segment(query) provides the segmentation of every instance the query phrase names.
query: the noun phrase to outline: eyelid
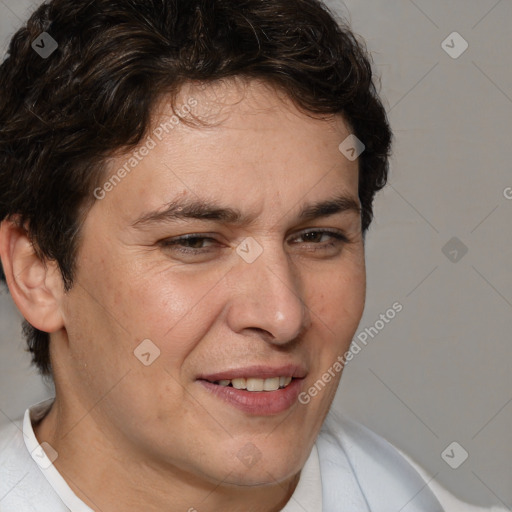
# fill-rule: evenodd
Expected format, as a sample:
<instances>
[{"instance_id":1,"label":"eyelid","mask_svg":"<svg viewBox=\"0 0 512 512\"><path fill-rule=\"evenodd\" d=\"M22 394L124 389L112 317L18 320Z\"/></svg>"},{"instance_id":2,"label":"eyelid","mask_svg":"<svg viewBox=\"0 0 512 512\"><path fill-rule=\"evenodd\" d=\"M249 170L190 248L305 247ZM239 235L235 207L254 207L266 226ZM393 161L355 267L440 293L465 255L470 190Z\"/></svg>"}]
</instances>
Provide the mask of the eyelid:
<instances>
[{"instance_id":1,"label":"eyelid","mask_svg":"<svg viewBox=\"0 0 512 512\"><path fill-rule=\"evenodd\" d=\"M199 239L200 240L206 240L214 242L221 243L216 237L217 236L210 233L192 233L162 240L158 243L164 247L169 247L173 246L178 247L178 251L189 253L197 253L195 254L205 253L211 249L211 247L205 247L196 249L192 248L180 248L179 243L182 241ZM321 243L309 242L310 244L319 248L326 247L340 242L344 244L352 243L352 240L347 236L346 232L340 229L313 227L306 228L293 235L293 239L302 237L310 233L315 233L328 234L337 241L333 242L327 242Z\"/></svg>"},{"instance_id":2,"label":"eyelid","mask_svg":"<svg viewBox=\"0 0 512 512\"><path fill-rule=\"evenodd\" d=\"M328 228L320 228L313 227L307 228L302 230L294 236L297 237L303 236L311 232L315 233L316 232L325 233L329 234L338 239L346 243L350 243L351 241L345 231L340 229ZM320 245L319 243L315 245Z\"/></svg>"}]
</instances>

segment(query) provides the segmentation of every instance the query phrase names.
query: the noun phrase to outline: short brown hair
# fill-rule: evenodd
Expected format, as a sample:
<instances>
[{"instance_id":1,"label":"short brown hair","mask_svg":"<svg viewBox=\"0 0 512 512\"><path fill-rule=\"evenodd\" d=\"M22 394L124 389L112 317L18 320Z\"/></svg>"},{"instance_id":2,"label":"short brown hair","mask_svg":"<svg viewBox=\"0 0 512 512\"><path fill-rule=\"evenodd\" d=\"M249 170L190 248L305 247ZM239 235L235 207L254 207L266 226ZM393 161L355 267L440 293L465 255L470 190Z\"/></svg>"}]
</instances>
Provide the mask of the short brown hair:
<instances>
[{"instance_id":1,"label":"short brown hair","mask_svg":"<svg viewBox=\"0 0 512 512\"><path fill-rule=\"evenodd\" d=\"M343 21L337 19L319 0L52 0L41 5L11 40L7 55L0 68L0 221L17 215L20 223L29 225L29 235L41 257L58 262L67 291L72 287L81 223L94 200L92 191L105 173L105 159L120 149L137 145L149 128L152 111L163 94L175 94L187 81L205 83L236 76L261 79L279 87L305 112L323 115L341 114L366 148L359 160L359 193L363 234L373 219L373 195L387 183L388 160L392 137L386 115L374 85L370 57L364 45ZM24 332L34 363L43 375L51 375L49 335L24 322ZM31 45L46 31L59 45L48 58L41 57Z\"/></svg>"}]
</instances>

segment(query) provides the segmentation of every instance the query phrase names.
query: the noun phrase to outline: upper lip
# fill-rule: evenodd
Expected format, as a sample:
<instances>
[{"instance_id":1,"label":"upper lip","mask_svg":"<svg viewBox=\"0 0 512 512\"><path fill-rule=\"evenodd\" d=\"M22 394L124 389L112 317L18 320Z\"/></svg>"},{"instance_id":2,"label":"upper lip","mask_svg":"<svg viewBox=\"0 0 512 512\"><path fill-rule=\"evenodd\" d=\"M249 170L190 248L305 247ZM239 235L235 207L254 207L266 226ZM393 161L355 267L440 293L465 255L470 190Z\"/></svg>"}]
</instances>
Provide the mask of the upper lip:
<instances>
[{"instance_id":1,"label":"upper lip","mask_svg":"<svg viewBox=\"0 0 512 512\"><path fill-rule=\"evenodd\" d=\"M223 380L229 380L237 378L261 378L263 379L275 377L282 377L303 378L306 376L307 372L303 366L295 364L289 364L287 365L279 366L257 365L249 366L242 368L235 368L210 374L203 374L198 376L198 380L206 380L212 382Z\"/></svg>"}]
</instances>

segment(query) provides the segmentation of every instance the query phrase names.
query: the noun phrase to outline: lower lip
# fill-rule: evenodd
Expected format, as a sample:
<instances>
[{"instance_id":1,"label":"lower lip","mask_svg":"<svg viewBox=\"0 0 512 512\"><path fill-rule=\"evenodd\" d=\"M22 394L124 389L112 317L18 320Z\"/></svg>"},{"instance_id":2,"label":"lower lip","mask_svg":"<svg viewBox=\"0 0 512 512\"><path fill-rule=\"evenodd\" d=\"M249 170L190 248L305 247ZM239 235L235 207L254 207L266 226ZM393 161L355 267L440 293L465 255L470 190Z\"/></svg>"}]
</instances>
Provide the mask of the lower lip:
<instances>
[{"instance_id":1,"label":"lower lip","mask_svg":"<svg viewBox=\"0 0 512 512\"><path fill-rule=\"evenodd\" d=\"M199 381L207 390L240 410L249 414L261 416L266 416L278 414L287 410L297 401L303 379L293 379L287 387L273 391L252 392L245 390L239 390L230 386L222 386L203 380Z\"/></svg>"}]
</instances>

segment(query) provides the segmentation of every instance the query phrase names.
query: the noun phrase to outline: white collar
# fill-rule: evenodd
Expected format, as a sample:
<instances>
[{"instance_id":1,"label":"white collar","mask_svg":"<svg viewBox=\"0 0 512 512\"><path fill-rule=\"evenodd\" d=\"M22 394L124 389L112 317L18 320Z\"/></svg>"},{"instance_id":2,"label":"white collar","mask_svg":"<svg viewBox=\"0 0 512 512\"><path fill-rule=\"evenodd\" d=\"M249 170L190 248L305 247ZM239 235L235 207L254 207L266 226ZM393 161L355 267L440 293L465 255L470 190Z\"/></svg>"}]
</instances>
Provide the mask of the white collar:
<instances>
[{"instance_id":1,"label":"white collar","mask_svg":"<svg viewBox=\"0 0 512 512\"><path fill-rule=\"evenodd\" d=\"M315 444L301 472L300 479L294 492L289 501L281 512L322 512L322 484L318 452L316 444Z\"/></svg>"},{"instance_id":2,"label":"white collar","mask_svg":"<svg viewBox=\"0 0 512 512\"><path fill-rule=\"evenodd\" d=\"M53 463L37 440L33 428L32 423L41 419L47 414L54 400L55 399L51 398L32 407L26 410L24 417L23 426L24 442L31 456L48 482L68 509L74 512L95 512L81 500L75 494L53 464ZM56 456L53 460L59 457L55 451Z\"/></svg>"},{"instance_id":3,"label":"white collar","mask_svg":"<svg viewBox=\"0 0 512 512\"><path fill-rule=\"evenodd\" d=\"M35 405L25 411L23 426L23 431L25 444L33 459L37 464L43 475L65 505L73 512L95 512L79 499L56 468L37 440L34 432L32 423L41 420L48 412L54 400L52 398ZM315 444L301 472L300 478L296 488L289 501L281 512L322 512L322 485L318 452L316 444Z\"/></svg>"}]
</instances>

